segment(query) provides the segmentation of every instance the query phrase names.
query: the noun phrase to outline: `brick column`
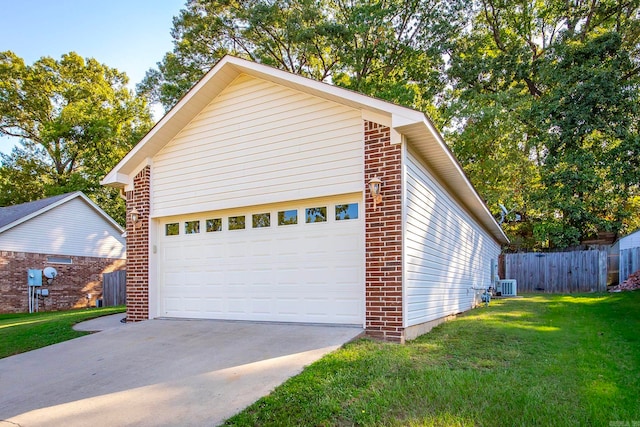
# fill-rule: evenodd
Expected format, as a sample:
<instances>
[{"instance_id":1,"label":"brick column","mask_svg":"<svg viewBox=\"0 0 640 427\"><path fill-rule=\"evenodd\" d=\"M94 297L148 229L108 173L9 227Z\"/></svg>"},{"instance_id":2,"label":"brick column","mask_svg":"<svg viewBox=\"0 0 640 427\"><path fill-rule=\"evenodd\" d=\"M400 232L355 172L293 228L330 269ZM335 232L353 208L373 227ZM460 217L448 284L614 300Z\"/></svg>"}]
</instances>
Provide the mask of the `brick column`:
<instances>
[{"instance_id":1,"label":"brick column","mask_svg":"<svg viewBox=\"0 0 640 427\"><path fill-rule=\"evenodd\" d=\"M127 235L126 241L127 247L127 282L126 286L127 298L127 321L135 322L148 319L149 313L149 294L148 290L149 266L149 225L150 203L150 179L151 173L148 165L133 178L133 190L126 193L127 207L126 229ZM136 226L131 222L130 213L134 207L138 210L141 219Z\"/></svg>"},{"instance_id":2,"label":"brick column","mask_svg":"<svg viewBox=\"0 0 640 427\"><path fill-rule=\"evenodd\" d=\"M401 144L390 144L390 128L365 120L364 126L365 160L365 184L367 188L365 200L366 282L366 331L369 336L390 341L404 342L404 336L402 311L402 150ZM382 202L374 209L373 202L368 189L368 181L376 176L382 180Z\"/></svg>"}]
</instances>

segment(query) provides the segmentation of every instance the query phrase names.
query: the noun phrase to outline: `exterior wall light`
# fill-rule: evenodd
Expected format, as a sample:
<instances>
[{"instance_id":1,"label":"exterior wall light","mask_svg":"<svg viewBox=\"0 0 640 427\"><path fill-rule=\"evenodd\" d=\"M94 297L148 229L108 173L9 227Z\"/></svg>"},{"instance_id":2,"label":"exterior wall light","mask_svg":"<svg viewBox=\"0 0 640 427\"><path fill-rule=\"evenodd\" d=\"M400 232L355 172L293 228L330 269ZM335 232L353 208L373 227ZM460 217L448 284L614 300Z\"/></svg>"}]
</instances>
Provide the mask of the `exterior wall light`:
<instances>
[{"instance_id":1,"label":"exterior wall light","mask_svg":"<svg viewBox=\"0 0 640 427\"><path fill-rule=\"evenodd\" d=\"M133 225L133 228L136 229L137 225L139 225L141 218L140 220L140 215L137 209L135 207L131 210L130 214L130 218Z\"/></svg>"},{"instance_id":2,"label":"exterior wall light","mask_svg":"<svg viewBox=\"0 0 640 427\"><path fill-rule=\"evenodd\" d=\"M382 181L377 177L373 177L369 182L369 187L370 191L373 201L374 205L374 209L376 208L378 204L382 202L382 198L381 191Z\"/></svg>"}]
</instances>

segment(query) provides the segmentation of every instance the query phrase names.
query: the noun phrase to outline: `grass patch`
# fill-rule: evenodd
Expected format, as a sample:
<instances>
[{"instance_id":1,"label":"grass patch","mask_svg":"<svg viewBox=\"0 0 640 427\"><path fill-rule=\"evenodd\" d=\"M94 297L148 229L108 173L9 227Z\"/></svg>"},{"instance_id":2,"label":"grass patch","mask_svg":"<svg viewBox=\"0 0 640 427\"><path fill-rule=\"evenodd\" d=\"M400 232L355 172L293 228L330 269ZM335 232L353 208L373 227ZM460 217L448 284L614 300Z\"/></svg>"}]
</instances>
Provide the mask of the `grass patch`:
<instances>
[{"instance_id":1,"label":"grass patch","mask_svg":"<svg viewBox=\"0 0 640 427\"><path fill-rule=\"evenodd\" d=\"M260 425L306 425L323 426L374 425L397 426L554 426L630 424L640 421L640 333L640 292L620 294L563 296L533 295L518 299L494 300L488 308L478 308L403 346L364 339L349 344L315 363L239 414L228 420L225 425L251 426Z\"/></svg>"},{"instance_id":2,"label":"grass patch","mask_svg":"<svg viewBox=\"0 0 640 427\"><path fill-rule=\"evenodd\" d=\"M86 335L89 332L76 331L72 329L74 324L87 320L107 315L124 312L125 306L99 308L82 309L54 312L0 314L0 358L6 357Z\"/></svg>"}]
</instances>

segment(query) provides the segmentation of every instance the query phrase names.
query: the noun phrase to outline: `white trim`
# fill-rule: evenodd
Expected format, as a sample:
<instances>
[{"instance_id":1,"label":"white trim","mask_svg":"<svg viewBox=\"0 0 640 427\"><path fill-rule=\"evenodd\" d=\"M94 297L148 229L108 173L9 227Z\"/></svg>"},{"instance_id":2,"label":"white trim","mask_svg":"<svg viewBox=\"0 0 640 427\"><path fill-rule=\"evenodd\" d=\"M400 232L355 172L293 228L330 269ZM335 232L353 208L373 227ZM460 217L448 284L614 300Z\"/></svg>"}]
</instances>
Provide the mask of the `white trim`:
<instances>
[{"instance_id":1,"label":"white trim","mask_svg":"<svg viewBox=\"0 0 640 427\"><path fill-rule=\"evenodd\" d=\"M402 134L399 133L394 127L390 128L390 143L391 145L395 145L402 144L403 140Z\"/></svg>"},{"instance_id":2,"label":"white trim","mask_svg":"<svg viewBox=\"0 0 640 427\"><path fill-rule=\"evenodd\" d=\"M392 125L392 121L391 117L387 114L380 114L382 113L366 110L362 110L362 119L366 121L377 123L384 126L391 127Z\"/></svg>"},{"instance_id":3,"label":"white trim","mask_svg":"<svg viewBox=\"0 0 640 427\"><path fill-rule=\"evenodd\" d=\"M159 264L157 251L159 230L159 221L155 220L151 215L153 211L154 190L153 181L151 178L148 182L149 198L149 217L147 222L148 230L147 234L148 238L147 251L148 251L147 266L148 269L147 274L148 278L147 287L147 310L149 319L153 319L160 314L159 277L157 269ZM151 170L153 162L151 158L147 157L143 167L136 173L136 175L148 165ZM151 177L153 176L153 170L149 171Z\"/></svg>"},{"instance_id":4,"label":"white trim","mask_svg":"<svg viewBox=\"0 0 640 427\"><path fill-rule=\"evenodd\" d=\"M125 193L129 191L133 191L134 189L133 179L147 166L152 167L153 165L153 158L147 157L136 167L130 175L126 175L126 179L127 183L124 185L124 189Z\"/></svg>"},{"instance_id":5,"label":"white trim","mask_svg":"<svg viewBox=\"0 0 640 427\"><path fill-rule=\"evenodd\" d=\"M161 226L161 221L149 217L148 226L148 271L148 297L147 301L148 309L148 317L151 319L158 317L160 312L160 302L158 272L159 265L158 260L158 252L157 254L159 229Z\"/></svg>"},{"instance_id":6,"label":"white trim","mask_svg":"<svg viewBox=\"0 0 640 427\"><path fill-rule=\"evenodd\" d=\"M366 225L367 221L366 218L367 212L366 212L368 189L366 185L361 194L362 206L362 212L361 231L363 240L361 257L362 263L361 268L361 272L363 280L362 289L362 298L361 309L364 316L362 325L363 329L366 329L367 321L367 304L366 306L367 298L366 294L367 292L367 277L366 272L367 262L366 251L367 253L366 240ZM363 177L364 175L364 159L362 163L363 167Z\"/></svg>"},{"instance_id":7,"label":"white trim","mask_svg":"<svg viewBox=\"0 0 640 427\"><path fill-rule=\"evenodd\" d=\"M402 300L402 327L406 329L408 326L408 311L406 289L406 270L405 265L406 257L405 255L407 214L407 162L408 158L407 153L408 148L406 142L404 139L401 148L401 183L402 187L401 202L401 216L402 220L401 239L401 278Z\"/></svg>"}]
</instances>

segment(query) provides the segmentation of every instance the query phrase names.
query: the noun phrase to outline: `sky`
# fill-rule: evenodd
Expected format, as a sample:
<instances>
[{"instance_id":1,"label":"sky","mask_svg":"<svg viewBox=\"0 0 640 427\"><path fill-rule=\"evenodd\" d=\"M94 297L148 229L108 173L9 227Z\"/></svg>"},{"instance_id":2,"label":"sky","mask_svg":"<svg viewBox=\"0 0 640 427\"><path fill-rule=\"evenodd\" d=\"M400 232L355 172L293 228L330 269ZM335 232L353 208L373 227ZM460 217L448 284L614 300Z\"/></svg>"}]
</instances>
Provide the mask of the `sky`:
<instances>
[{"instance_id":1,"label":"sky","mask_svg":"<svg viewBox=\"0 0 640 427\"><path fill-rule=\"evenodd\" d=\"M129 84L132 89L143 79L147 70L154 67L173 46L171 36L172 20L184 6L185 0L0 0L0 51L11 50L29 65L45 55L59 60L62 54L73 51L86 58L91 57L110 67L126 73L130 80ZM9 152L15 141L4 137L0 142L0 152Z\"/></svg>"}]
</instances>

